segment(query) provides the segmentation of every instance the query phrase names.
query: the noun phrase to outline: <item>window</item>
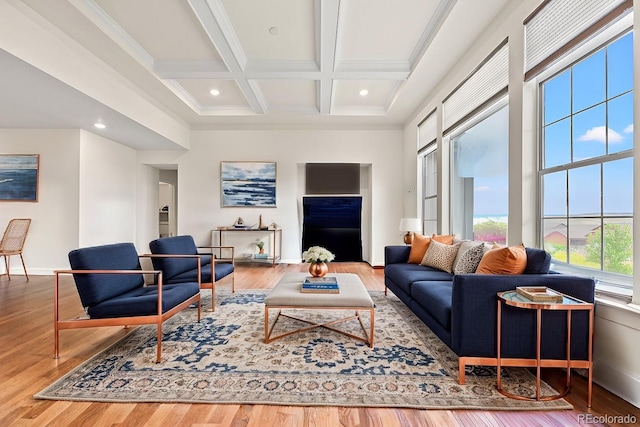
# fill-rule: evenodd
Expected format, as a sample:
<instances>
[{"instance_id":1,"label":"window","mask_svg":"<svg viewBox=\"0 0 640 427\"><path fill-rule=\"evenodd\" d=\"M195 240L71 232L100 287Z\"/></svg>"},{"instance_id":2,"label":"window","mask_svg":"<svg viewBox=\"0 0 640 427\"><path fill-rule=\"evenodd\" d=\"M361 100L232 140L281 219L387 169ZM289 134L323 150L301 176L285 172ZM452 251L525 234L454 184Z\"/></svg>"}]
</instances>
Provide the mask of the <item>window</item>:
<instances>
[{"instance_id":1,"label":"window","mask_svg":"<svg viewBox=\"0 0 640 427\"><path fill-rule=\"evenodd\" d=\"M437 207L438 191L438 173L437 150L437 117L436 110L432 110L418 125L418 160L420 167L422 183L422 232L426 235L438 234L438 211Z\"/></svg>"},{"instance_id":2,"label":"window","mask_svg":"<svg viewBox=\"0 0 640 427\"><path fill-rule=\"evenodd\" d=\"M508 208L508 128L509 112L505 97L493 108L482 113L480 120L453 135L450 141L452 165L451 170L451 197L452 231L458 238L506 244Z\"/></svg>"},{"instance_id":3,"label":"window","mask_svg":"<svg viewBox=\"0 0 640 427\"><path fill-rule=\"evenodd\" d=\"M540 84L542 105L541 116L541 237L545 249L551 253L555 262L589 271L593 276L611 280L612 274L620 282L628 282L633 272L633 85L633 33L627 32Z\"/></svg>"},{"instance_id":4,"label":"window","mask_svg":"<svg viewBox=\"0 0 640 427\"><path fill-rule=\"evenodd\" d=\"M438 177L436 144L434 143L426 147L421 157L422 168L422 179L423 205L422 209L423 215L423 231L424 235L438 234L438 213L437 206L438 186L437 181Z\"/></svg>"}]
</instances>

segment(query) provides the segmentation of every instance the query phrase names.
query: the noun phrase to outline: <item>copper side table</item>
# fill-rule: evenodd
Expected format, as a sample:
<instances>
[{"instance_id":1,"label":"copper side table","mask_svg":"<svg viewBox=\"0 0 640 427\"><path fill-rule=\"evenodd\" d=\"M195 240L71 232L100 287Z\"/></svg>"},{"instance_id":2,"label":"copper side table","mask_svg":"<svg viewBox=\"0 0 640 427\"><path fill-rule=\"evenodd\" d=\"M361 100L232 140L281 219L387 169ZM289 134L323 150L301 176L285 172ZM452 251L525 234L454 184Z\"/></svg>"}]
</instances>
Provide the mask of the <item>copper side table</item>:
<instances>
[{"instance_id":1,"label":"copper side table","mask_svg":"<svg viewBox=\"0 0 640 427\"><path fill-rule=\"evenodd\" d=\"M571 385L570 374L571 368L583 368L588 369L588 387L587 406L591 408L592 394L592 374L593 362L592 358L593 344L594 304L586 302L564 294L562 302L534 302L513 290L498 293L497 316L497 390L504 395L511 398L522 400L528 400L545 401L558 399L564 397L570 390ZM501 354L502 308L503 304L523 309L536 310L536 359L525 358L521 359L502 359ZM566 360L541 359L541 345L542 339L541 328L542 310L559 310L567 312ZM517 395L502 390L501 377L501 368L504 364L510 366L536 367L536 397ZM588 360L571 360L571 315L574 310L589 311L589 319ZM540 396L541 367L557 367L566 368L567 374L565 387L560 393L550 396Z\"/></svg>"}]
</instances>

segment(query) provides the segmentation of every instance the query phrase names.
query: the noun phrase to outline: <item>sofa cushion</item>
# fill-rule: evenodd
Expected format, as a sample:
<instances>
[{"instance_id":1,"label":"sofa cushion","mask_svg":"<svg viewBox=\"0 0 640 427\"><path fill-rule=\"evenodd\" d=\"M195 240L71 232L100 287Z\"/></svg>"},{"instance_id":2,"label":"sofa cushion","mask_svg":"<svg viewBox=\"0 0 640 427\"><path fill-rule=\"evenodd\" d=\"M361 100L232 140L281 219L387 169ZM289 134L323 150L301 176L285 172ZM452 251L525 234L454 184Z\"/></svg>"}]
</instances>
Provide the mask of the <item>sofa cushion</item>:
<instances>
[{"instance_id":1,"label":"sofa cushion","mask_svg":"<svg viewBox=\"0 0 640 427\"><path fill-rule=\"evenodd\" d=\"M551 257L549 253L544 250L540 249L526 247L526 251L527 259L527 264L523 274L546 274L549 272L551 261Z\"/></svg>"},{"instance_id":2,"label":"sofa cushion","mask_svg":"<svg viewBox=\"0 0 640 427\"><path fill-rule=\"evenodd\" d=\"M138 254L133 243L118 243L113 244L77 249L71 251L68 255L70 265L73 270L133 270L132 273L140 269ZM83 307L90 307L140 287L144 286L144 278L142 274L122 274L118 275L100 274L74 274L75 282Z\"/></svg>"},{"instance_id":3,"label":"sofa cushion","mask_svg":"<svg viewBox=\"0 0 640 427\"><path fill-rule=\"evenodd\" d=\"M413 284L411 291L411 297L415 300L433 317L447 330L451 329L452 282L434 281L420 281Z\"/></svg>"},{"instance_id":4,"label":"sofa cushion","mask_svg":"<svg viewBox=\"0 0 640 427\"><path fill-rule=\"evenodd\" d=\"M431 238L418 233L414 233L410 252L409 257L407 262L414 264L420 264L429 245Z\"/></svg>"},{"instance_id":5,"label":"sofa cushion","mask_svg":"<svg viewBox=\"0 0 640 427\"><path fill-rule=\"evenodd\" d=\"M410 295L411 286L414 282L426 280L437 281L451 281L453 276L446 272L415 264L390 264L384 267L385 277L389 279L399 287L406 293Z\"/></svg>"},{"instance_id":6,"label":"sofa cushion","mask_svg":"<svg viewBox=\"0 0 640 427\"><path fill-rule=\"evenodd\" d=\"M438 269L452 274L452 267L458 251L460 244L450 245L444 244L434 240L432 240L421 262L422 265Z\"/></svg>"},{"instance_id":7,"label":"sofa cushion","mask_svg":"<svg viewBox=\"0 0 640 427\"><path fill-rule=\"evenodd\" d=\"M479 264L476 273L481 274L522 274L526 267L527 257L524 245L520 244L521 245L506 247L495 247L485 254Z\"/></svg>"},{"instance_id":8,"label":"sofa cushion","mask_svg":"<svg viewBox=\"0 0 640 427\"><path fill-rule=\"evenodd\" d=\"M454 274L458 275L461 274L468 274L475 273L479 264L483 257L484 253L484 245L480 243L466 250L464 254L458 259L457 263L454 263Z\"/></svg>"}]
</instances>

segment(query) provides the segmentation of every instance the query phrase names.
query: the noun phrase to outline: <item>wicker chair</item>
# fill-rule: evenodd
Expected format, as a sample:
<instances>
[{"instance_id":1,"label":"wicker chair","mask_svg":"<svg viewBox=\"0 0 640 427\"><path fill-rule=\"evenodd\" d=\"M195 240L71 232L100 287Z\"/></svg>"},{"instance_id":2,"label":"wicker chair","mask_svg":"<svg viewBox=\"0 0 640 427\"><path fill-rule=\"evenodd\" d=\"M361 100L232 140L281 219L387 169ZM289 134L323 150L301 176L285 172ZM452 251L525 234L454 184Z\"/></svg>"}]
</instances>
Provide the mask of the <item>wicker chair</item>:
<instances>
[{"instance_id":1,"label":"wicker chair","mask_svg":"<svg viewBox=\"0 0 640 427\"><path fill-rule=\"evenodd\" d=\"M22 254L24 245L28 232L31 221L29 218L20 218L18 219L12 219L9 223L0 242L0 257L4 257L6 273L1 275L7 275L9 280L11 279L10 270L10 256L19 254L27 281L29 280L29 278L23 256Z\"/></svg>"}]
</instances>

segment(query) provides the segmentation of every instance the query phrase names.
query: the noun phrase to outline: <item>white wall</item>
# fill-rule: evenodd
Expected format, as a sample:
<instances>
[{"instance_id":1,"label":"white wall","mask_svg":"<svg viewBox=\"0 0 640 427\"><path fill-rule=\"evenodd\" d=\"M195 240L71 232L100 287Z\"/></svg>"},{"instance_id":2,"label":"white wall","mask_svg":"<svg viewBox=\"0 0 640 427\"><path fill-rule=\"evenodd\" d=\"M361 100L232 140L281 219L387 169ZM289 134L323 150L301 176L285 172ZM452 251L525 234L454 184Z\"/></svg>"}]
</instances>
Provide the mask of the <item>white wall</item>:
<instances>
[{"instance_id":1,"label":"white wall","mask_svg":"<svg viewBox=\"0 0 640 427\"><path fill-rule=\"evenodd\" d=\"M135 150L88 132L81 131L79 189L79 246L83 247L118 242L135 242L136 216L136 190L137 160Z\"/></svg>"},{"instance_id":2,"label":"white wall","mask_svg":"<svg viewBox=\"0 0 640 427\"><path fill-rule=\"evenodd\" d=\"M366 260L375 265L384 265L384 245L401 243L397 228L402 208L402 161L400 149L402 145L402 130L239 130L203 131L192 131L191 150L178 158L178 193L180 202L178 208L178 234L192 234L198 244L210 244L211 230L221 225L231 225L239 215L249 224L257 223L260 213L267 224L274 221L283 227L283 260L299 261L301 253L301 237L299 209L299 181L298 166L308 162L347 162L371 164L371 202L372 206L370 254L363 254ZM222 208L220 200L220 161L277 161L277 208Z\"/></svg>"},{"instance_id":3,"label":"white wall","mask_svg":"<svg viewBox=\"0 0 640 427\"><path fill-rule=\"evenodd\" d=\"M126 241L134 242L140 253L148 251L148 241L158 237L157 213L158 181L158 169L138 164L136 151L99 136L80 130L44 130L0 129L0 154L40 154L38 202L0 202L0 233L11 218L27 217L33 220L25 246L24 258L29 273L47 275L56 269L69 268L67 253L79 247ZM18 257L12 257L11 272L15 274L24 274Z\"/></svg>"},{"instance_id":4,"label":"white wall","mask_svg":"<svg viewBox=\"0 0 640 427\"><path fill-rule=\"evenodd\" d=\"M0 154L40 154L38 202L0 202L0 232L4 232L6 225L11 218L31 218L32 222L25 245L24 257L29 274L50 274L54 268L68 267L67 252L77 247L79 234L78 224L79 220L79 156L80 134L78 130L42 130L0 129ZM23 274L19 258L14 256L11 265L11 273Z\"/></svg>"},{"instance_id":5,"label":"white wall","mask_svg":"<svg viewBox=\"0 0 640 427\"><path fill-rule=\"evenodd\" d=\"M136 197L137 203L136 220L136 247L139 253L150 253L148 243L153 240L159 237L159 224L158 205L159 193L158 189L159 177L159 170L154 167L142 164L137 164L137 188ZM150 260L147 258L148 264L143 262L143 266L150 267Z\"/></svg>"}]
</instances>

